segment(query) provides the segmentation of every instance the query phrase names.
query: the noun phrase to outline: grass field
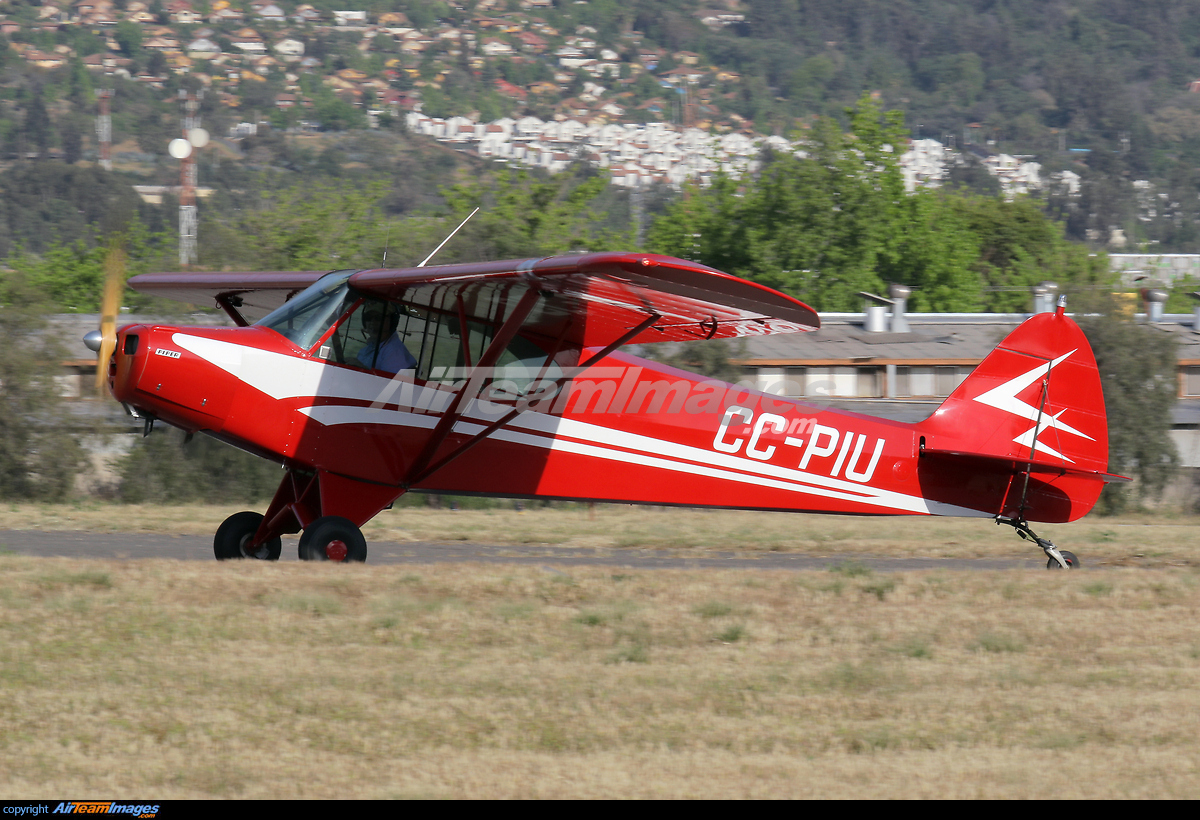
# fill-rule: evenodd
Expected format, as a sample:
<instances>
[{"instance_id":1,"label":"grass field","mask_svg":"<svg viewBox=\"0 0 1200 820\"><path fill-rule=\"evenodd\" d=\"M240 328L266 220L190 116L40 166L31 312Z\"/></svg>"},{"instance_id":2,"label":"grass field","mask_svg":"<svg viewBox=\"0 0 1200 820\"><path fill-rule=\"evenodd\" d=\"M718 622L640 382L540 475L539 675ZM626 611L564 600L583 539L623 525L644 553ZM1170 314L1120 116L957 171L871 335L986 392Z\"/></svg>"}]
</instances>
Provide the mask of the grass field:
<instances>
[{"instance_id":1,"label":"grass field","mask_svg":"<svg viewBox=\"0 0 1200 820\"><path fill-rule=\"evenodd\" d=\"M1160 566L1073 571L873 573L852 561L826 572L684 571L477 565L397 566L72 560L0 555L0 799L140 795L150 798L547 797L1200 797L1200 573L1191 567L1196 522L1098 521L1054 533L1084 557L1109 554L1118 565L1140 544L1154 544ZM829 541L788 540L784 525L762 524L771 539L718 527L702 513L597 509L594 522L585 511L494 512L492 519L516 541L514 522L545 544L608 538L610 547L635 546L641 531L652 545L698 549L754 540L754 547L910 554L921 544L963 555L990 554L993 524L923 532L910 520L787 518L797 530L844 524ZM207 531L230 510L177 509L155 524L151 512L111 508L37 512L57 528L103 529L102 516L124 510L129 528ZM405 536L489 539L485 513L401 511ZM1003 548L1028 555L1009 531ZM1109 541L1085 542L1106 530L1116 533Z\"/></svg>"},{"instance_id":2,"label":"grass field","mask_svg":"<svg viewBox=\"0 0 1200 820\"><path fill-rule=\"evenodd\" d=\"M1065 573L802 573L578 570L567 574L539 568L462 566L386 568L147 561L116 563L0 557L0 795L7 798L53 795L188 797L1200 797L1200 637L1195 626L1200 580L1191 569Z\"/></svg>"}]
</instances>

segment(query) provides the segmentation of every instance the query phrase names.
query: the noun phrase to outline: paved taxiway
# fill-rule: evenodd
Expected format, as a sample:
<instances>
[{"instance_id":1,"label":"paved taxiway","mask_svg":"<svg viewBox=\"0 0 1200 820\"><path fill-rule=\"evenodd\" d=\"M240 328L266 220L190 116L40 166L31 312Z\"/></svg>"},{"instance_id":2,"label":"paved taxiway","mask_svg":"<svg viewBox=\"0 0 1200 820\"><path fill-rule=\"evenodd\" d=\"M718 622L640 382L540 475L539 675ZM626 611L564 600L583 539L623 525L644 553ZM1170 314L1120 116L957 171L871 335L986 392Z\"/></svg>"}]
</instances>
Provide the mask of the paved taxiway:
<instances>
[{"instance_id":1,"label":"paved taxiway","mask_svg":"<svg viewBox=\"0 0 1200 820\"><path fill-rule=\"evenodd\" d=\"M853 561L879 571L924 570L932 569L977 570L1044 569L1045 558L1034 554L1025 559L885 558L843 555L827 556L796 553L704 551L657 549L599 549L520 545L490 545L474 543L392 542L371 542L368 546L368 564L417 564L463 562L554 565L560 567L595 565L646 569L667 568L692 568L821 570ZM110 534L73 532L0 531L0 551L34 556L133 560L153 558L213 561L212 537L182 535ZM282 561L298 561L296 539L284 538Z\"/></svg>"}]
</instances>

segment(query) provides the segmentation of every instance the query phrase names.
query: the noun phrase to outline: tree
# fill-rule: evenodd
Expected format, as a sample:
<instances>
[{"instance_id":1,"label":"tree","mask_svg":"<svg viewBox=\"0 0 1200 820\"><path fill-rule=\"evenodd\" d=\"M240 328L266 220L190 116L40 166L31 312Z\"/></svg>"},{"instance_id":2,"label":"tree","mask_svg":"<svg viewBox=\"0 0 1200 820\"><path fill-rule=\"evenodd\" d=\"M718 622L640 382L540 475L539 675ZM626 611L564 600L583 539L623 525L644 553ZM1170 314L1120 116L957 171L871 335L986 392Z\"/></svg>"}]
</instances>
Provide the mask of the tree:
<instances>
[{"instance_id":1,"label":"tree","mask_svg":"<svg viewBox=\"0 0 1200 820\"><path fill-rule=\"evenodd\" d=\"M168 64L165 55L160 51L155 50L149 56L146 67L147 73L154 76L161 76L166 74L168 69Z\"/></svg>"},{"instance_id":2,"label":"tree","mask_svg":"<svg viewBox=\"0 0 1200 820\"><path fill-rule=\"evenodd\" d=\"M1113 278L1104 256L1090 256L1086 246L1065 240L1061 226L1047 218L1033 201L1021 198L1009 203L996 198L957 195L947 197L945 201L957 219L962 219L978 243L978 254L971 266L980 277L984 289L981 309L1000 312L1022 311L1027 308L1031 287L1040 281L1053 280L1063 288L1078 291L1109 285Z\"/></svg>"},{"instance_id":3,"label":"tree","mask_svg":"<svg viewBox=\"0 0 1200 820\"><path fill-rule=\"evenodd\" d=\"M104 235L125 230L134 218L143 215L149 218L154 209L141 201L128 183L96 166L86 168L54 162L17 163L0 177L0 258L8 257L18 245L29 253L38 254L57 244L70 244L80 239L88 246L98 234Z\"/></svg>"},{"instance_id":4,"label":"tree","mask_svg":"<svg viewBox=\"0 0 1200 820\"><path fill-rule=\"evenodd\" d=\"M361 110L331 92L326 92L318 95L314 103L314 113L324 130L339 131L361 129L367 127L366 114Z\"/></svg>"},{"instance_id":5,"label":"tree","mask_svg":"<svg viewBox=\"0 0 1200 820\"><path fill-rule=\"evenodd\" d=\"M856 310L860 304L859 292L880 293L890 281L913 287L912 309L930 311L1025 310L1031 285L1048 278L1075 288L1105 285L1112 279L1102 258L1090 257L1085 247L1064 240L1061 229L1027 199L1010 202L953 191L905 193L896 148L905 139L900 112L882 113L868 96L850 113L851 130L844 133L832 119L821 119L813 126L804 155L768 155L758 176L740 182L718 176L708 189L692 188L653 224L647 241L650 249L699 261L787 292L821 310Z\"/></svg>"},{"instance_id":6,"label":"tree","mask_svg":"<svg viewBox=\"0 0 1200 820\"><path fill-rule=\"evenodd\" d=\"M231 265L263 270L307 270L375 266L379 264L387 230L377 207L384 192L384 183L377 182L364 186L357 183L332 183L306 184L279 191L264 193L260 208L232 212L210 211L203 214L204 222L200 229L201 235L208 237L201 248L201 263L213 269Z\"/></svg>"},{"instance_id":7,"label":"tree","mask_svg":"<svg viewBox=\"0 0 1200 820\"><path fill-rule=\"evenodd\" d=\"M782 272L764 271L757 277L766 284L792 290L821 310L854 309L860 291L879 292L884 287L878 269L895 265L899 258L899 241L907 204L895 146L902 145L905 138L902 115L895 110L882 115L872 98L865 95L851 114L851 131L843 134L833 121L825 118L815 126L808 157L783 157L779 170L769 166L750 201L754 224L764 226L770 254L767 261Z\"/></svg>"},{"instance_id":8,"label":"tree","mask_svg":"<svg viewBox=\"0 0 1200 820\"><path fill-rule=\"evenodd\" d=\"M648 232L647 247L651 250L707 264L722 270L753 278L757 275L768 277L789 263L785 261L778 265L760 258L764 252L761 246L760 235L763 231L754 225L754 214L746 203L746 197L737 181L719 173L707 190L694 185L688 186L681 197L653 222Z\"/></svg>"},{"instance_id":9,"label":"tree","mask_svg":"<svg viewBox=\"0 0 1200 820\"><path fill-rule=\"evenodd\" d=\"M161 157L165 157L168 144L173 139L179 136L178 121L163 115L165 113L155 108L148 109L136 125L136 137L139 148L145 153Z\"/></svg>"},{"instance_id":10,"label":"tree","mask_svg":"<svg viewBox=\"0 0 1200 820\"><path fill-rule=\"evenodd\" d=\"M60 134L62 145L64 162L69 165L77 163L82 157L83 140L80 122L77 117L67 116L62 122L60 129Z\"/></svg>"},{"instance_id":11,"label":"tree","mask_svg":"<svg viewBox=\"0 0 1200 820\"><path fill-rule=\"evenodd\" d=\"M719 176L708 190L693 189L652 226L647 242L653 250L700 261L788 292L823 310L851 310L858 304L857 292L882 290L881 272L920 278L924 275L903 264L906 227L913 222L916 205L906 197L895 148L905 140L902 117L895 111L882 114L870 96L864 96L851 114L851 131L845 134L832 119L821 119L814 125L805 156L770 155L761 174L743 184ZM943 240L962 236L930 228L926 233Z\"/></svg>"},{"instance_id":12,"label":"tree","mask_svg":"<svg viewBox=\"0 0 1200 820\"><path fill-rule=\"evenodd\" d=\"M125 55L130 58L136 59L141 55L142 35L141 27L135 23L125 20L119 21L114 34L114 38Z\"/></svg>"},{"instance_id":13,"label":"tree","mask_svg":"<svg viewBox=\"0 0 1200 820\"><path fill-rule=\"evenodd\" d=\"M93 88L91 78L83 62L78 56L73 56L69 65L68 90L68 97L75 106L79 107L91 105L93 101Z\"/></svg>"},{"instance_id":14,"label":"tree","mask_svg":"<svg viewBox=\"0 0 1200 820\"><path fill-rule=\"evenodd\" d=\"M592 210L593 203L608 188L607 176L585 166L575 165L567 172L542 180L525 170L499 173L495 178L451 187L443 192L455 220L462 220L475 206L481 208L445 256L471 260L502 259L536 255L551 255L577 250L594 250L628 242L628 235L618 236L595 225L598 221Z\"/></svg>"},{"instance_id":15,"label":"tree","mask_svg":"<svg viewBox=\"0 0 1200 820\"><path fill-rule=\"evenodd\" d=\"M32 96L27 107L24 125L25 132L28 143L37 148L43 156L50 146L51 124L42 94L42 90L39 86L35 86L32 92Z\"/></svg>"},{"instance_id":16,"label":"tree","mask_svg":"<svg viewBox=\"0 0 1200 820\"><path fill-rule=\"evenodd\" d=\"M1101 313L1086 316L1079 320L1095 355L1101 379L1108 422L1110 471L1133 476L1137 480L1132 489L1124 485L1106 485L1098 508L1103 513L1118 513L1132 500L1144 500L1157 496L1172 476L1178 463L1178 456L1171 438L1172 410L1177 396L1176 371L1176 343L1172 336L1151 326L1138 324L1123 315L1110 297L1080 301L1085 308L1100 309Z\"/></svg>"},{"instance_id":17,"label":"tree","mask_svg":"<svg viewBox=\"0 0 1200 820\"><path fill-rule=\"evenodd\" d=\"M948 171L947 187L967 193L971 193L987 197L1000 197L1002 190L999 180L990 174L979 160L969 153L964 155L965 162L954 166Z\"/></svg>"},{"instance_id":18,"label":"tree","mask_svg":"<svg viewBox=\"0 0 1200 820\"><path fill-rule=\"evenodd\" d=\"M84 451L69 426L69 418L62 410L58 386L53 377L63 357L52 334L45 333L45 305L39 290L18 273L6 277L0 290L0 341L6 350L21 353L0 357L0 498L60 500L72 492L75 476L83 469Z\"/></svg>"},{"instance_id":19,"label":"tree","mask_svg":"<svg viewBox=\"0 0 1200 820\"><path fill-rule=\"evenodd\" d=\"M139 440L117 467L121 479L117 493L121 500L130 503L169 503L192 502L245 504L269 499L279 485L280 471L275 463L249 454L203 435L186 442L181 431L166 429Z\"/></svg>"},{"instance_id":20,"label":"tree","mask_svg":"<svg viewBox=\"0 0 1200 820\"><path fill-rule=\"evenodd\" d=\"M57 312L90 313L98 312L105 279L105 259L114 243L125 252L127 277L144 273L162 263L170 238L164 235L151 233L135 218L125 232L110 235L106 240L89 244L81 240L68 244L54 244L38 255L19 250L5 261L13 273L0 280L6 288L10 278L36 290L47 307ZM147 297L127 290L124 303L134 307L148 304Z\"/></svg>"},{"instance_id":21,"label":"tree","mask_svg":"<svg viewBox=\"0 0 1200 820\"><path fill-rule=\"evenodd\" d=\"M929 191L920 191L906 200L896 256L880 266L879 274L882 281L902 283L912 286L913 290L909 304L914 311L963 312L979 310L985 302L982 278L975 266L980 250L980 241L966 220L945 196Z\"/></svg>"}]
</instances>

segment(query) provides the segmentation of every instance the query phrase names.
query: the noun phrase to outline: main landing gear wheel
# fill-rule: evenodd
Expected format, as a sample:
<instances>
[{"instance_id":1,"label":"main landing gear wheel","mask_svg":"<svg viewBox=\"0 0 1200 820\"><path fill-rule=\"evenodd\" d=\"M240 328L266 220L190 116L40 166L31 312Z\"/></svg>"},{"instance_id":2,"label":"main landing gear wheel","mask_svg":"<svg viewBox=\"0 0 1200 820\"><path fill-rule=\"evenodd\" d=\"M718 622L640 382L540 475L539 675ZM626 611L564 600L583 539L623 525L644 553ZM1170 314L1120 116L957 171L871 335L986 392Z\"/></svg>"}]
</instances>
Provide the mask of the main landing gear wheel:
<instances>
[{"instance_id":1,"label":"main landing gear wheel","mask_svg":"<svg viewBox=\"0 0 1200 820\"><path fill-rule=\"evenodd\" d=\"M319 561L362 562L366 560L367 548L365 539L358 527L347 519L337 516L325 516L316 520L305 529L299 540L299 559L310 561Z\"/></svg>"},{"instance_id":2,"label":"main landing gear wheel","mask_svg":"<svg viewBox=\"0 0 1200 820\"><path fill-rule=\"evenodd\" d=\"M277 537L270 539L257 547L252 547L251 542L264 516L252 510L233 514L221 524L214 537L214 553L217 560L249 558L274 561L279 559L282 551L281 539Z\"/></svg>"},{"instance_id":3,"label":"main landing gear wheel","mask_svg":"<svg viewBox=\"0 0 1200 820\"><path fill-rule=\"evenodd\" d=\"M1080 562L1076 555L1069 551L1061 550L1060 554L1067 564L1067 569L1076 569L1080 567ZM1050 570L1058 569L1062 568L1057 560L1052 557L1048 559L1046 568Z\"/></svg>"}]
</instances>

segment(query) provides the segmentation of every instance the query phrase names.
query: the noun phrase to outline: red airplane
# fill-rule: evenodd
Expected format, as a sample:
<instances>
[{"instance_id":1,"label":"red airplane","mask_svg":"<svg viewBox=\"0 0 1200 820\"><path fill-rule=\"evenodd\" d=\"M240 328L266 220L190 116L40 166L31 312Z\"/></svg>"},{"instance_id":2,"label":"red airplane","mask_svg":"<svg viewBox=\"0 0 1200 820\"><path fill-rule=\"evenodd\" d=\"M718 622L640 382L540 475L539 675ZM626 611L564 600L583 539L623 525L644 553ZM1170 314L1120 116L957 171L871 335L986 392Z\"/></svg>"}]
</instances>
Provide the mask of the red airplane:
<instances>
[{"instance_id":1,"label":"red airplane","mask_svg":"<svg viewBox=\"0 0 1200 820\"><path fill-rule=\"evenodd\" d=\"M1078 566L1078 558L1034 534L1028 523L1073 521L1091 510L1109 476L1105 410L1095 360L1084 335L1064 310L1034 316L1011 333L925 422L908 424L815 406L712 380L619 352L622 345L728 338L818 329L816 311L790 296L699 264L649 253L595 253L551 258L414 268L317 272L149 274L130 279L133 289L198 305L215 299L239 327L214 329L143 325L124 326L110 340L107 381L111 394L150 428L158 419L191 433L201 432L284 465L284 478L265 514L238 512L219 526L213 546L217 558L279 559L282 534L300 532L300 559L362 562L368 551L360 527L408 491L840 514L968 516L1006 523L1045 550L1050 568ZM89 346L103 348L95 331Z\"/></svg>"}]
</instances>

